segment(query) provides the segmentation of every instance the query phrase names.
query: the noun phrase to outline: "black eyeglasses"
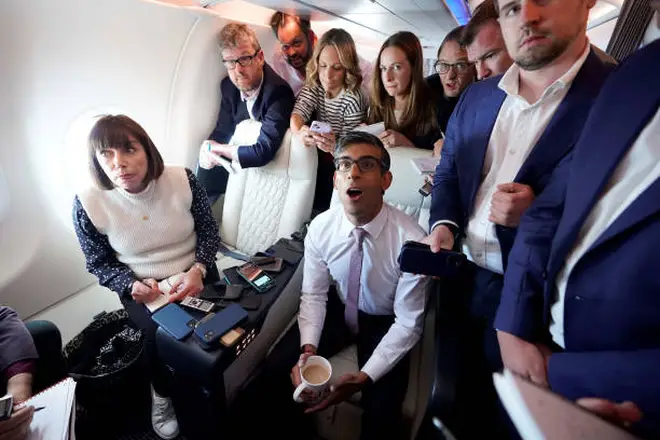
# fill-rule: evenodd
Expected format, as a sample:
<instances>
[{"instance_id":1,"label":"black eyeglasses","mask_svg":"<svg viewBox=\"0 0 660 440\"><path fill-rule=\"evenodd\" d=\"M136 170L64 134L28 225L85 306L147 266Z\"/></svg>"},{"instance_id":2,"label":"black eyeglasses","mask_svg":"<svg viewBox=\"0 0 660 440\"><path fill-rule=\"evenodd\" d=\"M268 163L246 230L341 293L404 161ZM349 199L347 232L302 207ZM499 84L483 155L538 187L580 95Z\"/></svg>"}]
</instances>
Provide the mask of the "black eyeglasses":
<instances>
[{"instance_id":1,"label":"black eyeglasses","mask_svg":"<svg viewBox=\"0 0 660 440\"><path fill-rule=\"evenodd\" d=\"M259 49L252 55L248 55L240 57L234 60L230 60L222 59L224 66L229 70L235 69L237 62L241 67L246 67L250 65L255 57L260 53L261 49Z\"/></svg>"},{"instance_id":2,"label":"black eyeglasses","mask_svg":"<svg viewBox=\"0 0 660 440\"><path fill-rule=\"evenodd\" d=\"M436 72L440 74L444 74L448 72L453 68L458 73L463 73L467 71L473 64L466 62L459 62L454 64L441 62L436 62L435 67Z\"/></svg>"},{"instance_id":3,"label":"black eyeglasses","mask_svg":"<svg viewBox=\"0 0 660 440\"><path fill-rule=\"evenodd\" d=\"M353 159L348 157L341 157L334 159L334 162L336 170L343 173L347 173L351 171L353 164L357 164L360 172L366 173L375 171L380 169L384 171L386 167L382 160L373 156L363 156L357 159Z\"/></svg>"}]
</instances>

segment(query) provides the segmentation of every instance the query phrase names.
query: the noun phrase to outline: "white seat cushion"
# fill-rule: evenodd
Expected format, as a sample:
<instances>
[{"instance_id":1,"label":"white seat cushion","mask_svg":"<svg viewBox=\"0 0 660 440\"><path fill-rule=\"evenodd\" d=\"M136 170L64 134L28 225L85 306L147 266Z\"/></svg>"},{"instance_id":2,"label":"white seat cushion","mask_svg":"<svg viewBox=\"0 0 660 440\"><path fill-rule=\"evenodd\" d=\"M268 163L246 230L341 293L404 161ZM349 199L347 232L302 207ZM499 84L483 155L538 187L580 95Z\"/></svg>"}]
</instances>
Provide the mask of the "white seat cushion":
<instances>
[{"instance_id":1,"label":"white seat cushion","mask_svg":"<svg viewBox=\"0 0 660 440\"><path fill-rule=\"evenodd\" d=\"M247 254L253 254L268 247L282 237L288 237L299 229L305 221L309 220L314 196L317 165L317 154L315 149L305 147L288 131L274 159L264 167L244 169L229 177L223 208L221 227L221 236L226 243Z\"/></svg>"}]
</instances>

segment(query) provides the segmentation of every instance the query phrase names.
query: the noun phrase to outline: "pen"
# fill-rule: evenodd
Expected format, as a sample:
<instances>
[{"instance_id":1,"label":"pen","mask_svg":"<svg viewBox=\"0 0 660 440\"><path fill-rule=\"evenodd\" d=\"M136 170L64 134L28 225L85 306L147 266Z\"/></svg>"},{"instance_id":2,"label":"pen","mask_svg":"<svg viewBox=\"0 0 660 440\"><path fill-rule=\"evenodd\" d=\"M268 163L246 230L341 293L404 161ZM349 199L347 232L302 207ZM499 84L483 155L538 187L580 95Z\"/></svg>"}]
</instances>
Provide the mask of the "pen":
<instances>
[{"instance_id":1,"label":"pen","mask_svg":"<svg viewBox=\"0 0 660 440\"><path fill-rule=\"evenodd\" d=\"M41 407L36 407L34 410L34 412L37 412L42 410L46 408L45 406L39 406Z\"/></svg>"}]
</instances>

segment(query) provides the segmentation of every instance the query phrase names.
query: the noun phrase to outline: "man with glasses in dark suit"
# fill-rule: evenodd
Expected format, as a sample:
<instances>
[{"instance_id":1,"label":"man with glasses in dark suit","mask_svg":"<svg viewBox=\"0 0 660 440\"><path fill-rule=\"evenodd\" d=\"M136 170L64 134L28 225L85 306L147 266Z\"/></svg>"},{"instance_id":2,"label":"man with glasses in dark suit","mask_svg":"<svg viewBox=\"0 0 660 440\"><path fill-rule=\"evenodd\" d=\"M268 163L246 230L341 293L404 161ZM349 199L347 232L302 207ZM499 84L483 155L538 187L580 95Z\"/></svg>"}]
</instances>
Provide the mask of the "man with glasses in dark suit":
<instances>
[{"instance_id":1,"label":"man with glasses in dark suit","mask_svg":"<svg viewBox=\"0 0 660 440\"><path fill-rule=\"evenodd\" d=\"M222 100L216 127L200 148L198 177L207 191L209 198L213 203L225 190L229 173L221 165L223 158L232 162L233 166L243 168L264 166L273 159L289 126L289 122L295 99L290 87L264 60L264 55L254 31L244 24L230 23L222 29L219 36L222 61L229 75L221 83ZM245 120L253 120L261 123L259 135L255 143L248 145L230 145L229 141L235 133L237 125Z\"/></svg>"}]
</instances>

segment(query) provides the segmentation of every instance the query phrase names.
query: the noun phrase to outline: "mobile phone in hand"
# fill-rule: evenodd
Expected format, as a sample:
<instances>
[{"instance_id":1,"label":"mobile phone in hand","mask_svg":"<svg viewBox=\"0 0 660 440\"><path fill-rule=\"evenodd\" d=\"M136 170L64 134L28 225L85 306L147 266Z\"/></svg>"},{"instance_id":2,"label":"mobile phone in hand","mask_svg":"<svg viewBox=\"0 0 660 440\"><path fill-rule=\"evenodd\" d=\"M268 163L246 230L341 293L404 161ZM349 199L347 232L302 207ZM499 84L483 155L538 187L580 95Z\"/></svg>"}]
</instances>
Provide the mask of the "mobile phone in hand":
<instances>
[{"instance_id":1,"label":"mobile phone in hand","mask_svg":"<svg viewBox=\"0 0 660 440\"><path fill-rule=\"evenodd\" d=\"M330 124L326 122L317 121L313 121L310 126L310 131L318 133L327 134L328 134L332 132L332 128Z\"/></svg>"}]
</instances>

